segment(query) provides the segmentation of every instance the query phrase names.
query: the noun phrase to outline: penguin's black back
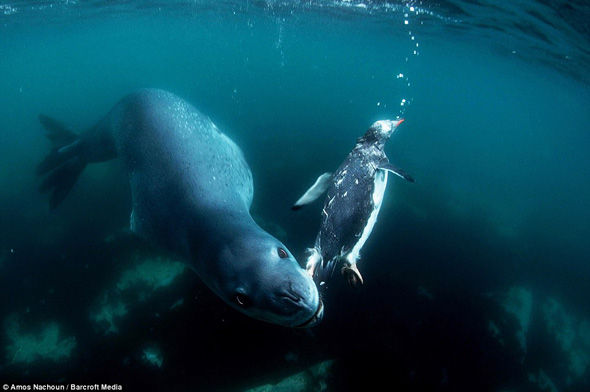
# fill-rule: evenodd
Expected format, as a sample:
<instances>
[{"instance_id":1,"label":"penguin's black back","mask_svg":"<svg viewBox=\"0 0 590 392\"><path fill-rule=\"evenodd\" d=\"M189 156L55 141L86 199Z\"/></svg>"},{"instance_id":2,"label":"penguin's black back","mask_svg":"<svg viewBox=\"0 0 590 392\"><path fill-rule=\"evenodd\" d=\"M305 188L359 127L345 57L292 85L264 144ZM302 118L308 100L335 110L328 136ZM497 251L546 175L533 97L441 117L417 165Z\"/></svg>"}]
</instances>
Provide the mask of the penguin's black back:
<instances>
[{"instance_id":1,"label":"penguin's black back","mask_svg":"<svg viewBox=\"0 0 590 392\"><path fill-rule=\"evenodd\" d=\"M337 256L343 255L351 251L360 238L374 208L373 195L375 184L375 172L379 163L385 156L383 150L371 145L362 144L356 146L333 175L332 183L328 189L322 212L322 219L319 233L316 239L316 248L321 250L322 260L324 265Z\"/></svg>"}]
</instances>

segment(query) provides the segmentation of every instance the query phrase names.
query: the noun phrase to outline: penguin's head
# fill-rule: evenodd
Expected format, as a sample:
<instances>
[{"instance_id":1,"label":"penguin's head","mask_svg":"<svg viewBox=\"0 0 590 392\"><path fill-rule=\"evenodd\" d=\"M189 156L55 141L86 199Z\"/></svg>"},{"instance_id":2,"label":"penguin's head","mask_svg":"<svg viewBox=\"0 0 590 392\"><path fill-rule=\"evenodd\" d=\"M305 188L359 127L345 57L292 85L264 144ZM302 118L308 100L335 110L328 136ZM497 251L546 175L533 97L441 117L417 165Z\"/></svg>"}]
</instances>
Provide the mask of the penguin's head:
<instances>
[{"instance_id":1,"label":"penguin's head","mask_svg":"<svg viewBox=\"0 0 590 392\"><path fill-rule=\"evenodd\" d=\"M401 123L405 121L403 118L398 120L382 120L374 122L359 141L363 142L383 142L387 140L393 133Z\"/></svg>"}]
</instances>

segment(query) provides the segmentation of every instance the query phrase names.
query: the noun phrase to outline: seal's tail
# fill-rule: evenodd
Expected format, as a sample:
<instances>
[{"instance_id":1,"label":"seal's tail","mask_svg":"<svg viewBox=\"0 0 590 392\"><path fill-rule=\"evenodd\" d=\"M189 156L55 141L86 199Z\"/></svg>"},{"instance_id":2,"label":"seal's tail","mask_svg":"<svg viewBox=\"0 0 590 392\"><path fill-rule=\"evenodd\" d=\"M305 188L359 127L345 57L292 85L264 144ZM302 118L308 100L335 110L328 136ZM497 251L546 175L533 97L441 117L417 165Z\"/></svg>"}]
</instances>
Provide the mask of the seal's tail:
<instances>
[{"instance_id":1,"label":"seal's tail","mask_svg":"<svg viewBox=\"0 0 590 392\"><path fill-rule=\"evenodd\" d=\"M81 150L80 145L80 139L78 135L70 130L60 122L44 115L39 115L39 119L46 131L46 135L52 144L52 148L49 154L45 158L37 167L37 175L45 177L39 189L42 193L51 192L50 201L50 208L53 209L61 203L70 191L85 167L86 163L80 155Z\"/></svg>"}]
</instances>

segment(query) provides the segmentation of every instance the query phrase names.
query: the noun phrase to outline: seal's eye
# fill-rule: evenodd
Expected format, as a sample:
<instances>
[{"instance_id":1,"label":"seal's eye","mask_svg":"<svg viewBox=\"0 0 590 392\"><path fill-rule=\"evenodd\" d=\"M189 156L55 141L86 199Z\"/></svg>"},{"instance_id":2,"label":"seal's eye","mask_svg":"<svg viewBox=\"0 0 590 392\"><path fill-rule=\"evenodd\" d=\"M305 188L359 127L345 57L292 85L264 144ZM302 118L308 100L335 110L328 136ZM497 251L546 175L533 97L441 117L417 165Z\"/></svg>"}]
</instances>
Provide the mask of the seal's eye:
<instances>
[{"instance_id":1,"label":"seal's eye","mask_svg":"<svg viewBox=\"0 0 590 392\"><path fill-rule=\"evenodd\" d=\"M277 250L278 256L282 259L287 258L289 257L287 252L282 248L278 247Z\"/></svg>"},{"instance_id":2,"label":"seal's eye","mask_svg":"<svg viewBox=\"0 0 590 392\"><path fill-rule=\"evenodd\" d=\"M241 293L237 293L234 298L235 301L239 306L244 307L248 307L250 304L251 306L251 301L247 295Z\"/></svg>"}]
</instances>

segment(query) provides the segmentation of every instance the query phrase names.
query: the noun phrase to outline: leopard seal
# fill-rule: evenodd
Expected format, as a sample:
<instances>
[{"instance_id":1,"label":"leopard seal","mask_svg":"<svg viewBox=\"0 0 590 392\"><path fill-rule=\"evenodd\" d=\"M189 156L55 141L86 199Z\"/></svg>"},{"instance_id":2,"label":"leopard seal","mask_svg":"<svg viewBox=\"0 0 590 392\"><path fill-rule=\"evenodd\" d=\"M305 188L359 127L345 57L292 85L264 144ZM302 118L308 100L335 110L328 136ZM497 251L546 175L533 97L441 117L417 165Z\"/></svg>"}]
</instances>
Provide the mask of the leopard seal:
<instances>
[{"instance_id":1,"label":"leopard seal","mask_svg":"<svg viewBox=\"0 0 590 392\"><path fill-rule=\"evenodd\" d=\"M121 99L103 119L86 131L77 135L59 122L43 115L38 116L54 146L48 155L38 166L38 174L45 177L39 190L51 193L50 205L53 209L62 202L87 164L121 158L128 173L132 196L131 231L178 256L188 264L211 290L232 307L253 318L288 327L308 327L318 323L324 311L316 285L283 244L256 224L249 212L253 197L253 181L251 172L240 148L207 117L186 101L169 92L155 89L142 89Z\"/></svg>"},{"instance_id":2,"label":"leopard seal","mask_svg":"<svg viewBox=\"0 0 590 392\"><path fill-rule=\"evenodd\" d=\"M352 287L363 283L363 278L357 266L361 250L374 228L381 206L388 179L388 173L393 173L413 183L413 178L399 168L390 163L384 151L385 143L404 120L400 120L383 120L375 122L357 142L353 149L335 172L322 174L308 190L295 203L292 208L296 210L315 200L325 192L327 193L322 211L322 218L319 232L316 238L314 248L310 248L306 266L308 272L322 285L331 277L336 266L342 264L341 272Z\"/></svg>"}]
</instances>

